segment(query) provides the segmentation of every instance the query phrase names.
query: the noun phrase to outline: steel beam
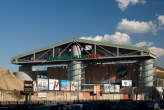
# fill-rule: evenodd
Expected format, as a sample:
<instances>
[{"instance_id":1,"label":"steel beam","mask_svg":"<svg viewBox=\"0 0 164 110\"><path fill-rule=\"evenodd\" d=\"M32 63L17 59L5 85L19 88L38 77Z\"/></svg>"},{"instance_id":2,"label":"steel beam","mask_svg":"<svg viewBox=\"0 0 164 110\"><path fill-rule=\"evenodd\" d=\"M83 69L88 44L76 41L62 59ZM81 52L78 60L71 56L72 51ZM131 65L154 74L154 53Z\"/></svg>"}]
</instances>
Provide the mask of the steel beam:
<instances>
[{"instance_id":1,"label":"steel beam","mask_svg":"<svg viewBox=\"0 0 164 110\"><path fill-rule=\"evenodd\" d=\"M96 51L96 45L94 43L94 54L96 55L97 54Z\"/></svg>"},{"instance_id":2,"label":"steel beam","mask_svg":"<svg viewBox=\"0 0 164 110\"><path fill-rule=\"evenodd\" d=\"M117 48L117 56L119 56L119 48Z\"/></svg>"}]
</instances>

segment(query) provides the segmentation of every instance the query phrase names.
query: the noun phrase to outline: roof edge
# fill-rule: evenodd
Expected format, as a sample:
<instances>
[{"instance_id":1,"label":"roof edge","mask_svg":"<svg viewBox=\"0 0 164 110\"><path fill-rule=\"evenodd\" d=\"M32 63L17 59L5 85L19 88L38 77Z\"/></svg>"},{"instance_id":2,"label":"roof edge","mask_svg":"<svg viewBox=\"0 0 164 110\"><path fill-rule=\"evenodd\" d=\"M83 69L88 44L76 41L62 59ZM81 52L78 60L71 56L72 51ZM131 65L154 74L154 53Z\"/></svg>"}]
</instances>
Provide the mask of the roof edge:
<instances>
[{"instance_id":1,"label":"roof edge","mask_svg":"<svg viewBox=\"0 0 164 110\"><path fill-rule=\"evenodd\" d=\"M121 48L128 49L138 50L142 51L151 52L148 48L143 48L134 46L126 45L115 44L113 43L101 41L102 42L99 41L89 40L77 38L74 38L70 40L65 40L65 41L50 45L51 46L47 46L39 49L33 50L29 52L27 52L23 54L21 54L17 56L12 57L11 60L26 56L26 55L33 54L37 52L43 51L47 49L59 46L67 43L75 41L80 42L89 43L93 44L100 45L108 46Z\"/></svg>"},{"instance_id":2,"label":"roof edge","mask_svg":"<svg viewBox=\"0 0 164 110\"><path fill-rule=\"evenodd\" d=\"M38 49L33 50L29 52L23 53L25 54L20 54L11 58L11 60L19 58L19 57L23 57L27 55L36 53L37 52L43 51L47 49L51 48L65 44L70 42L74 40L72 39L70 40L66 40L62 42L56 43L58 44L53 44L49 46L48 46Z\"/></svg>"},{"instance_id":3,"label":"roof edge","mask_svg":"<svg viewBox=\"0 0 164 110\"><path fill-rule=\"evenodd\" d=\"M104 44L106 46L116 47L121 48L129 49L138 50L142 50L147 52L151 52L150 51L148 48L144 48L130 45L125 45L121 44L123 45L119 44L115 44L110 42L98 41L90 40L82 39L74 38L75 41L81 41L91 43L102 45Z\"/></svg>"}]
</instances>

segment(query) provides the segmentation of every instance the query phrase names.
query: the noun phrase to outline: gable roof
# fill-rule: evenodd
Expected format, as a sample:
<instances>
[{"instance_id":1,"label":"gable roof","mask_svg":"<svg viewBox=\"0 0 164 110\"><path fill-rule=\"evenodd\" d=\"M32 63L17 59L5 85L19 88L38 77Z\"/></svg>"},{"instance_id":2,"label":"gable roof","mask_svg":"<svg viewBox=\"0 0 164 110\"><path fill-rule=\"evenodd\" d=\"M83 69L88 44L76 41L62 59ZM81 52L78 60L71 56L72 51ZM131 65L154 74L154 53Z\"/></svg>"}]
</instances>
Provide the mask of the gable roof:
<instances>
[{"instance_id":1,"label":"gable roof","mask_svg":"<svg viewBox=\"0 0 164 110\"><path fill-rule=\"evenodd\" d=\"M134 46L126 45L115 44L110 42L106 42L100 41L102 42L98 41L91 40L79 39L75 39L75 41L87 43L93 44L106 46L115 47L127 49L138 50L149 52L149 49L147 48L143 48Z\"/></svg>"},{"instance_id":2,"label":"gable roof","mask_svg":"<svg viewBox=\"0 0 164 110\"><path fill-rule=\"evenodd\" d=\"M92 44L100 45L104 46L108 46L113 47L120 48L133 50L137 50L142 51L149 52L151 51L147 48L135 47L137 46L124 45L116 44L108 42L103 42L91 40L87 40L83 39L73 38L74 39L64 41L59 43L54 44L49 46L34 50L23 54L21 54L17 56L12 57L12 59L18 59L18 58L33 54L38 52L42 51L56 47L69 43L77 41L75 42L78 42Z\"/></svg>"}]
</instances>

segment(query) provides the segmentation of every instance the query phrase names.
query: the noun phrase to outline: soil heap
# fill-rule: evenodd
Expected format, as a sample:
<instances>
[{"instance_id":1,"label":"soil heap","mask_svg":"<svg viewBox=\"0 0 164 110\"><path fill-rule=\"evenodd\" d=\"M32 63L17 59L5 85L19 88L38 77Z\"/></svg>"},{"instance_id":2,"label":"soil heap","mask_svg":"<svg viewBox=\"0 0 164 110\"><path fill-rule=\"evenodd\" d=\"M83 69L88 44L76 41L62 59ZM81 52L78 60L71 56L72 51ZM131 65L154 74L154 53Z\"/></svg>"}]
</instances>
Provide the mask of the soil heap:
<instances>
[{"instance_id":1,"label":"soil heap","mask_svg":"<svg viewBox=\"0 0 164 110\"><path fill-rule=\"evenodd\" d=\"M164 69L160 67L156 67L156 72L157 78L164 79Z\"/></svg>"},{"instance_id":2,"label":"soil heap","mask_svg":"<svg viewBox=\"0 0 164 110\"><path fill-rule=\"evenodd\" d=\"M23 90L24 86L24 85L23 81L22 81L15 77L13 73L11 72L9 71L11 70L5 70L4 68L0 67L0 90Z\"/></svg>"}]
</instances>

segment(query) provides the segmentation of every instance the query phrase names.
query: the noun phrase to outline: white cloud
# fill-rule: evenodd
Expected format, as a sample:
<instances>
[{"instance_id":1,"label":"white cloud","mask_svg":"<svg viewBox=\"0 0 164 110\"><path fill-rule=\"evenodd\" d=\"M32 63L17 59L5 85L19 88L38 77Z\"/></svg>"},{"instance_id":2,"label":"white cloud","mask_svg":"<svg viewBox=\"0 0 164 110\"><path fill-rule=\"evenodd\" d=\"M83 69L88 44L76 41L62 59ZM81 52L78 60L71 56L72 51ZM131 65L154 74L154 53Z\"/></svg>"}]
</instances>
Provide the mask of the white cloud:
<instances>
[{"instance_id":1,"label":"white cloud","mask_svg":"<svg viewBox=\"0 0 164 110\"><path fill-rule=\"evenodd\" d=\"M101 41L110 42L118 44L131 44L131 39L129 35L125 33L118 32L114 32L116 33L112 35L106 34L103 36L99 36L91 37L93 36L87 37L80 37L80 39L93 40L97 41ZM159 57L162 56L164 56L164 50L163 48L159 48L151 45L155 44L152 42L148 42L144 41L142 42L137 43L133 46L144 47L148 48Z\"/></svg>"},{"instance_id":2,"label":"white cloud","mask_svg":"<svg viewBox=\"0 0 164 110\"><path fill-rule=\"evenodd\" d=\"M97 41L101 41L110 42L118 44L130 44L131 43L130 38L130 36L129 35L125 33L115 32L116 33L112 35L106 34L103 36L88 37L79 37L82 39L93 40Z\"/></svg>"},{"instance_id":3,"label":"white cloud","mask_svg":"<svg viewBox=\"0 0 164 110\"><path fill-rule=\"evenodd\" d=\"M161 27L164 26L164 15L159 15L158 18L158 22L159 28L163 28Z\"/></svg>"},{"instance_id":4,"label":"white cloud","mask_svg":"<svg viewBox=\"0 0 164 110\"><path fill-rule=\"evenodd\" d=\"M151 45L155 44L152 42L148 42L142 41L144 42L140 42L136 44L135 45L135 46L142 47L147 47L148 48L155 54L159 57L162 56L164 56L164 49L162 48L156 47Z\"/></svg>"},{"instance_id":5,"label":"white cloud","mask_svg":"<svg viewBox=\"0 0 164 110\"><path fill-rule=\"evenodd\" d=\"M151 32L155 34L157 32L157 28L156 24L153 24L152 21L147 22L143 21L139 21L131 20L131 21L126 19L122 19L122 21L118 23L117 28L118 30L128 33L142 33Z\"/></svg>"},{"instance_id":6,"label":"white cloud","mask_svg":"<svg viewBox=\"0 0 164 110\"><path fill-rule=\"evenodd\" d=\"M136 44L135 45L135 46L140 47L149 47L153 45L153 42L148 42L142 41L144 42L140 42Z\"/></svg>"},{"instance_id":7,"label":"white cloud","mask_svg":"<svg viewBox=\"0 0 164 110\"><path fill-rule=\"evenodd\" d=\"M114 0L118 3L118 7L123 11L129 6L127 5L133 4L131 5L136 5L138 3L142 3L142 4L146 3L146 0Z\"/></svg>"},{"instance_id":8,"label":"white cloud","mask_svg":"<svg viewBox=\"0 0 164 110\"><path fill-rule=\"evenodd\" d=\"M164 56L164 49L163 48L159 48L154 46L152 47L148 48L158 56L158 57L163 56Z\"/></svg>"}]
</instances>

